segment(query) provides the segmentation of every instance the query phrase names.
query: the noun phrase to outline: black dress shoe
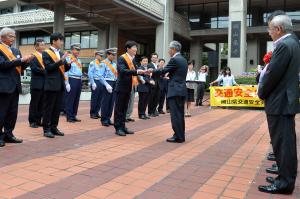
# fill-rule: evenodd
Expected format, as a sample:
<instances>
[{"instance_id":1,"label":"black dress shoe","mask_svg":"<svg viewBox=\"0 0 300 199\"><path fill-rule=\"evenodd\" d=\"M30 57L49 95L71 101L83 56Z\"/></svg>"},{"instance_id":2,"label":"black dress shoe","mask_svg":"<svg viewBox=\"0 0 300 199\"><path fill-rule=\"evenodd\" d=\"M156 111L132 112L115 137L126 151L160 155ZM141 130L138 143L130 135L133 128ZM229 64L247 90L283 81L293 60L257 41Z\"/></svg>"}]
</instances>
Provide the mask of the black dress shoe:
<instances>
[{"instance_id":1,"label":"black dress shoe","mask_svg":"<svg viewBox=\"0 0 300 199\"><path fill-rule=\"evenodd\" d=\"M99 117L97 116L91 115L90 118L93 119L99 119Z\"/></svg>"},{"instance_id":2,"label":"black dress shoe","mask_svg":"<svg viewBox=\"0 0 300 199\"><path fill-rule=\"evenodd\" d=\"M81 120L77 118L75 118L74 121L77 122L81 122Z\"/></svg>"},{"instance_id":3,"label":"black dress shoe","mask_svg":"<svg viewBox=\"0 0 300 199\"><path fill-rule=\"evenodd\" d=\"M170 112L169 108L168 110L166 110L167 113L171 113Z\"/></svg>"},{"instance_id":4,"label":"black dress shoe","mask_svg":"<svg viewBox=\"0 0 300 199\"><path fill-rule=\"evenodd\" d=\"M146 116L144 117L147 119L152 119L150 117Z\"/></svg>"},{"instance_id":5,"label":"black dress shoe","mask_svg":"<svg viewBox=\"0 0 300 199\"><path fill-rule=\"evenodd\" d=\"M271 184L273 184L275 182L275 178L270 176L267 176L266 179L266 181L270 183Z\"/></svg>"},{"instance_id":6,"label":"black dress shoe","mask_svg":"<svg viewBox=\"0 0 300 199\"><path fill-rule=\"evenodd\" d=\"M160 114L165 114L165 112L161 110L157 112Z\"/></svg>"},{"instance_id":7,"label":"black dress shoe","mask_svg":"<svg viewBox=\"0 0 300 199\"><path fill-rule=\"evenodd\" d=\"M268 156L275 156L274 152L270 152L269 151Z\"/></svg>"},{"instance_id":8,"label":"black dress shoe","mask_svg":"<svg viewBox=\"0 0 300 199\"><path fill-rule=\"evenodd\" d=\"M278 168L277 164L275 162L273 165L272 163L272 168L276 168L274 167Z\"/></svg>"},{"instance_id":9,"label":"black dress shoe","mask_svg":"<svg viewBox=\"0 0 300 199\"><path fill-rule=\"evenodd\" d=\"M32 128L39 128L39 126L35 123L31 123L30 126Z\"/></svg>"},{"instance_id":10,"label":"black dress shoe","mask_svg":"<svg viewBox=\"0 0 300 199\"><path fill-rule=\"evenodd\" d=\"M268 155L267 160L272 161L276 161L275 155Z\"/></svg>"},{"instance_id":11,"label":"black dress shoe","mask_svg":"<svg viewBox=\"0 0 300 199\"><path fill-rule=\"evenodd\" d=\"M258 187L258 190L262 192L273 194L292 194L294 189L295 188L278 188L275 184L271 184L271 185L264 186L262 185Z\"/></svg>"},{"instance_id":12,"label":"black dress shoe","mask_svg":"<svg viewBox=\"0 0 300 199\"><path fill-rule=\"evenodd\" d=\"M115 134L121 136L126 136L126 133L121 129L117 129L119 130L116 130Z\"/></svg>"},{"instance_id":13,"label":"black dress shoe","mask_svg":"<svg viewBox=\"0 0 300 199\"><path fill-rule=\"evenodd\" d=\"M134 132L129 130L126 128L124 128L123 131L127 134L134 134Z\"/></svg>"},{"instance_id":14,"label":"black dress shoe","mask_svg":"<svg viewBox=\"0 0 300 199\"><path fill-rule=\"evenodd\" d=\"M131 118L126 119L130 122L135 122L135 120Z\"/></svg>"},{"instance_id":15,"label":"black dress shoe","mask_svg":"<svg viewBox=\"0 0 300 199\"><path fill-rule=\"evenodd\" d=\"M67 122L71 123L75 123L76 121L72 119L67 119Z\"/></svg>"},{"instance_id":16,"label":"black dress shoe","mask_svg":"<svg viewBox=\"0 0 300 199\"><path fill-rule=\"evenodd\" d=\"M0 147L4 147L5 146L5 142L2 140L0 140Z\"/></svg>"},{"instance_id":17,"label":"black dress shoe","mask_svg":"<svg viewBox=\"0 0 300 199\"><path fill-rule=\"evenodd\" d=\"M147 119L145 115L141 115L140 117L139 115L139 119L147 120L145 119Z\"/></svg>"},{"instance_id":18,"label":"black dress shoe","mask_svg":"<svg viewBox=\"0 0 300 199\"><path fill-rule=\"evenodd\" d=\"M174 137L169 138L166 140L167 142L176 143L182 143L186 141L183 139L184 140L180 139L179 139L173 136Z\"/></svg>"},{"instance_id":19,"label":"black dress shoe","mask_svg":"<svg viewBox=\"0 0 300 199\"><path fill-rule=\"evenodd\" d=\"M279 174L278 169L278 167L270 167L272 168L267 168L266 171L267 173L274 174Z\"/></svg>"},{"instance_id":20,"label":"black dress shoe","mask_svg":"<svg viewBox=\"0 0 300 199\"><path fill-rule=\"evenodd\" d=\"M53 133L50 131L45 131L44 133L44 137L51 138L55 138L55 134L54 136Z\"/></svg>"},{"instance_id":21,"label":"black dress shoe","mask_svg":"<svg viewBox=\"0 0 300 199\"><path fill-rule=\"evenodd\" d=\"M11 137L5 137L4 141L7 143L21 143L24 141L21 139L19 139L13 136Z\"/></svg>"},{"instance_id":22,"label":"black dress shoe","mask_svg":"<svg viewBox=\"0 0 300 199\"><path fill-rule=\"evenodd\" d=\"M58 128L54 128L52 129L51 130L52 134L55 135L60 136L64 136L64 133L57 129Z\"/></svg>"},{"instance_id":23,"label":"black dress shoe","mask_svg":"<svg viewBox=\"0 0 300 199\"><path fill-rule=\"evenodd\" d=\"M107 122L101 122L102 126L109 127L111 125Z\"/></svg>"}]
</instances>

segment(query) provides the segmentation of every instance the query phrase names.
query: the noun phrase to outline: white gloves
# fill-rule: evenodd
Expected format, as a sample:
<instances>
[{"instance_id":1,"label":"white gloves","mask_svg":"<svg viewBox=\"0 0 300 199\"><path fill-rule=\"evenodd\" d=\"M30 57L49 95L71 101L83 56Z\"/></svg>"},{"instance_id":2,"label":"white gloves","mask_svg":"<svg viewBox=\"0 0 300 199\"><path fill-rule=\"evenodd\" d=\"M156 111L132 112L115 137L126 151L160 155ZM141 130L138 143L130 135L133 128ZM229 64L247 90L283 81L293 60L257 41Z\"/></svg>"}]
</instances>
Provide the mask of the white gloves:
<instances>
[{"instance_id":1,"label":"white gloves","mask_svg":"<svg viewBox=\"0 0 300 199\"><path fill-rule=\"evenodd\" d=\"M108 83L106 86L106 91L107 89L108 93L112 93L113 89L112 88Z\"/></svg>"},{"instance_id":2,"label":"white gloves","mask_svg":"<svg viewBox=\"0 0 300 199\"><path fill-rule=\"evenodd\" d=\"M93 83L92 86L92 90L96 90L97 86L96 83Z\"/></svg>"},{"instance_id":3,"label":"white gloves","mask_svg":"<svg viewBox=\"0 0 300 199\"><path fill-rule=\"evenodd\" d=\"M71 91L71 87L69 83L65 83L66 87L66 91L69 92Z\"/></svg>"}]
</instances>

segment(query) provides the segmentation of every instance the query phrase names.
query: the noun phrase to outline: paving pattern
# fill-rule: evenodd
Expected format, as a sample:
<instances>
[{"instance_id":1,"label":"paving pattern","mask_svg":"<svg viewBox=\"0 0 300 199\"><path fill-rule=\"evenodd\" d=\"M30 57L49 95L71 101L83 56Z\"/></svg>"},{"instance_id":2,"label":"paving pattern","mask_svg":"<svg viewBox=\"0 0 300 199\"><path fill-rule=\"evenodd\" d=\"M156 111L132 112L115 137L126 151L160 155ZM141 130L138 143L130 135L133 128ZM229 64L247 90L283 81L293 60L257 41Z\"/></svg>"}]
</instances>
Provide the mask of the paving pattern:
<instances>
[{"instance_id":1,"label":"paving pattern","mask_svg":"<svg viewBox=\"0 0 300 199\"><path fill-rule=\"evenodd\" d=\"M146 121L137 119L136 103L134 114L135 122L127 124L129 128L135 131L134 135L119 137L115 135L113 127L102 127L99 120L89 119L89 102L81 102L78 118L82 119L81 123L67 123L65 118L61 116L59 128L67 135L50 139L42 137L42 128L36 129L29 128L28 121L28 106L20 106L17 126L15 132L16 136L24 139L24 143L19 145L9 144L0 150L0 198L41 199L67 199L71 198L90 199L199 199L211 199L218 198L222 199L239 198L257 199L286 198L293 199L300 198L300 183L298 179L293 195L274 195L257 192L257 186L265 183L265 168L270 167L272 162L264 160L266 155L270 150L269 137L265 115L263 111L249 110L211 109L207 106L193 108L191 117L186 119L186 142L182 144L165 143L165 139L172 135L169 113ZM299 114L296 119L298 139L299 145L300 123Z\"/></svg>"}]
</instances>

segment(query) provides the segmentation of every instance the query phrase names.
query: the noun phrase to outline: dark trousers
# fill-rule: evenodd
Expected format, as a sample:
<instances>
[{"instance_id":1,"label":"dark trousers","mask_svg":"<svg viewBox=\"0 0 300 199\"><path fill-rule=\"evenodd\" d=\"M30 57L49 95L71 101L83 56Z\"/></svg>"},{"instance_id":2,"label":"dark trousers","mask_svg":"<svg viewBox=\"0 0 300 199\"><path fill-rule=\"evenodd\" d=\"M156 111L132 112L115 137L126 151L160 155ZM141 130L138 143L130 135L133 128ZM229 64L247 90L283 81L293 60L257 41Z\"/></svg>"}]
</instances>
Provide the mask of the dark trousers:
<instances>
[{"instance_id":1,"label":"dark trousers","mask_svg":"<svg viewBox=\"0 0 300 199\"><path fill-rule=\"evenodd\" d=\"M116 82L114 81L107 81L108 84L113 88L113 92L111 93L110 93L105 89L103 93L103 98L101 108L101 121L104 122L109 122L112 116L112 114L115 102L116 96L115 90L115 86Z\"/></svg>"},{"instance_id":2,"label":"dark trousers","mask_svg":"<svg viewBox=\"0 0 300 199\"><path fill-rule=\"evenodd\" d=\"M179 96L174 96L176 97L172 97L168 98L169 103L170 111L171 118L172 128L174 132L174 137L175 135L177 139L184 140L185 138L185 124L184 111L185 97Z\"/></svg>"},{"instance_id":3,"label":"dark trousers","mask_svg":"<svg viewBox=\"0 0 300 199\"><path fill-rule=\"evenodd\" d=\"M65 102L66 114L68 119L73 120L75 119L77 115L80 98L82 85L82 81L79 79L69 78L69 83L71 88L70 92L66 92Z\"/></svg>"},{"instance_id":4,"label":"dark trousers","mask_svg":"<svg viewBox=\"0 0 300 199\"><path fill-rule=\"evenodd\" d=\"M43 111L43 100L44 91L42 90L31 90L31 99L29 107L29 123L32 124L32 123L41 124L41 122Z\"/></svg>"},{"instance_id":5,"label":"dark trousers","mask_svg":"<svg viewBox=\"0 0 300 199\"><path fill-rule=\"evenodd\" d=\"M4 137L12 137L13 135L13 130L14 130L17 118L18 110L19 92L18 94L17 90L13 93L0 93L0 140L4 140Z\"/></svg>"},{"instance_id":6,"label":"dark trousers","mask_svg":"<svg viewBox=\"0 0 300 199\"><path fill-rule=\"evenodd\" d=\"M60 110L64 91L46 91L44 92L43 119L43 125L44 131L47 130L49 130L57 128L59 120Z\"/></svg>"},{"instance_id":7,"label":"dark trousers","mask_svg":"<svg viewBox=\"0 0 300 199\"><path fill-rule=\"evenodd\" d=\"M156 86L151 86L148 103L148 114L153 114L158 110L156 110L158 106L160 95L160 90L158 85L154 85Z\"/></svg>"},{"instance_id":8,"label":"dark trousers","mask_svg":"<svg viewBox=\"0 0 300 199\"><path fill-rule=\"evenodd\" d=\"M295 119L295 115L267 115L267 119L273 150L275 154L276 160L279 170L279 175L275 182L279 187L279 188L283 188L294 189L297 172L297 167L298 163L297 158L297 146L296 142Z\"/></svg>"},{"instance_id":9,"label":"dark trousers","mask_svg":"<svg viewBox=\"0 0 300 199\"><path fill-rule=\"evenodd\" d=\"M165 101L167 93L167 91L165 90L160 90L160 95L159 102L158 111L163 111L163 108ZM166 102L166 106L167 108L166 109L168 110L168 102Z\"/></svg>"},{"instance_id":10,"label":"dark trousers","mask_svg":"<svg viewBox=\"0 0 300 199\"><path fill-rule=\"evenodd\" d=\"M101 84L99 80L95 80L97 87L95 90L92 90L91 99L90 114L91 116L95 116L99 115L99 112L101 107L103 96L104 90L106 90L104 86Z\"/></svg>"},{"instance_id":11,"label":"dark trousers","mask_svg":"<svg viewBox=\"0 0 300 199\"><path fill-rule=\"evenodd\" d=\"M128 108L129 101L131 92L117 92L116 95L116 100L114 112L114 126L116 130L123 129L125 128L126 113Z\"/></svg>"},{"instance_id":12,"label":"dark trousers","mask_svg":"<svg viewBox=\"0 0 300 199\"><path fill-rule=\"evenodd\" d=\"M203 96L204 98L205 88L205 82L200 82L197 88L197 94L196 101L196 105L200 105L202 104Z\"/></svg>"},{"instance_id":13,"label":"dark trousers","mask_svg":"<svg viewBox=\"0 0 300 199\"><path fill-rule=\"evenodd\" d=\"M65 101L67 93L65 89L63 92L63 95L60 108L60 112L65 113L66 113Z\"/></svg>"},{"instance_id":14,"label":"dark trousers","mask_svg":"<svg viewBox=\"0 0 300 199\"><path fill-rule=\"evenodd\" d=\"M140 116L145 115L146 110L148 102L149 94L148 92L139 92L138 110L139 117Z\"/></svg>"}]
</instances>

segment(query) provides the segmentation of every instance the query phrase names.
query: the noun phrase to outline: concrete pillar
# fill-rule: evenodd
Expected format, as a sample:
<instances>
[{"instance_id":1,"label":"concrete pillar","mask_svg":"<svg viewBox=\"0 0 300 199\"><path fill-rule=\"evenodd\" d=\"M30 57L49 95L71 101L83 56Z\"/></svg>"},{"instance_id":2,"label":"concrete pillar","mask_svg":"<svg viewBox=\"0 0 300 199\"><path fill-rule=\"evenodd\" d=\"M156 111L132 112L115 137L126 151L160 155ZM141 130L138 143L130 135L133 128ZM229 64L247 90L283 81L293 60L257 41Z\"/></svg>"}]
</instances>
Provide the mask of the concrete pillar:
<instances>
[{"instance_id":1,"label":"concrete pillar","mask_svg":"<svg viewBox=\"0 0 300 199\"><path fill-rule=\"evenodd\" d=\"M108 48L108 44L107 46L108 43L107 41L108 39L108 30L106 29L104 30L98 30L98 49L106 49Z\"/></svg>"},{"instance_id":2,"label":"concrete pillar","mask_svg":"<svg viewBox=\"0 0 300 199\"><path fill-rule=\"evenodd\" d=\"M114 23L111 23L109 27L109 43L108 43L110 48L113 47L118 47L118 24Z\"/></svg>"},{"instance_id":3,"label":"concrete pillar","mask_svg":"<svg viewBox=\"0 0 300 199\"><path fill-rule=\"evenodd\" d=\"M231 69L233 74L237 75L240 74L245 71L246 67L246 50L247 46L246 39L247 29L246 24L247 4L247 0L233 0L229 1L229 26L228 43L229 47L228 58L228 65Z\"/></svg>"},{"instance_id":4,"label":"concrete pillar","mask_svg":"<svg viewBox=\"0 0 300 199\"><path fill-rule=\"evenodd\" d=\"M200 40L200 38L194 38L191 43L190 48L190 60L195 60L195 70L198 71L202 65L202 59L203 49L203 45Z\"/></svg>"},{"instance_id":5,"label":"concrete pillar","mask_svg":"<svg viewBox=\"0 0 300 199\"><path fill-rule=\"evenodd\" d=\"M247 42L247 60L246 69L247 71L252 68L256 68L259 62L258 60L259 58L259 44L258 39L249 39Z\"/></svg>"},{"instance_id":6,"label":"concrete pillar","mask_svg":"<svg viewBox=\"0 0 300 199\"><path fill-rule=\"evenodd\" d=\"M21 6L17 3L16 3L13 9L13 13L17 13L21 11Z\"/></svg>"},{"instance_id":7,"label":"concrete pillar","mask_svg":"<svg viewBox=\"0 0 300 199\"><path fill-rule=\"evenodd\" d=\"M16 35L16 40L15 38L14 44L15 48L19 48L20 36L20 32L19 31L15 31Z\"/></svg>"},{"instance_id":8,"label":"concrete pillar","mask_svg":"<svg viewBox=\"0 0 300 199\"><path fill-rule=\"evenodd\" d=\"M64 35L64 27L65 11L65 3L60 1L61 0L55 0L54 9L54 17L53 32L59 32Z\"/></svg>"},{"instance_id":9,"label":"concrete pillar","mask_svg":"<svg viewBox=\"0 0 300 199\"><path fill-rule=\"evenodd\" d=\"M155 50L158 55L163 58L167 61L169 60L168 49L169 43L173 40L174 32L173 28L174 20L174 15L175 5L174 0L165 0L165 10L164 15L165 15L163 23L159 24L156 29L156 33Z\"/></svg>"}]
</instances>

